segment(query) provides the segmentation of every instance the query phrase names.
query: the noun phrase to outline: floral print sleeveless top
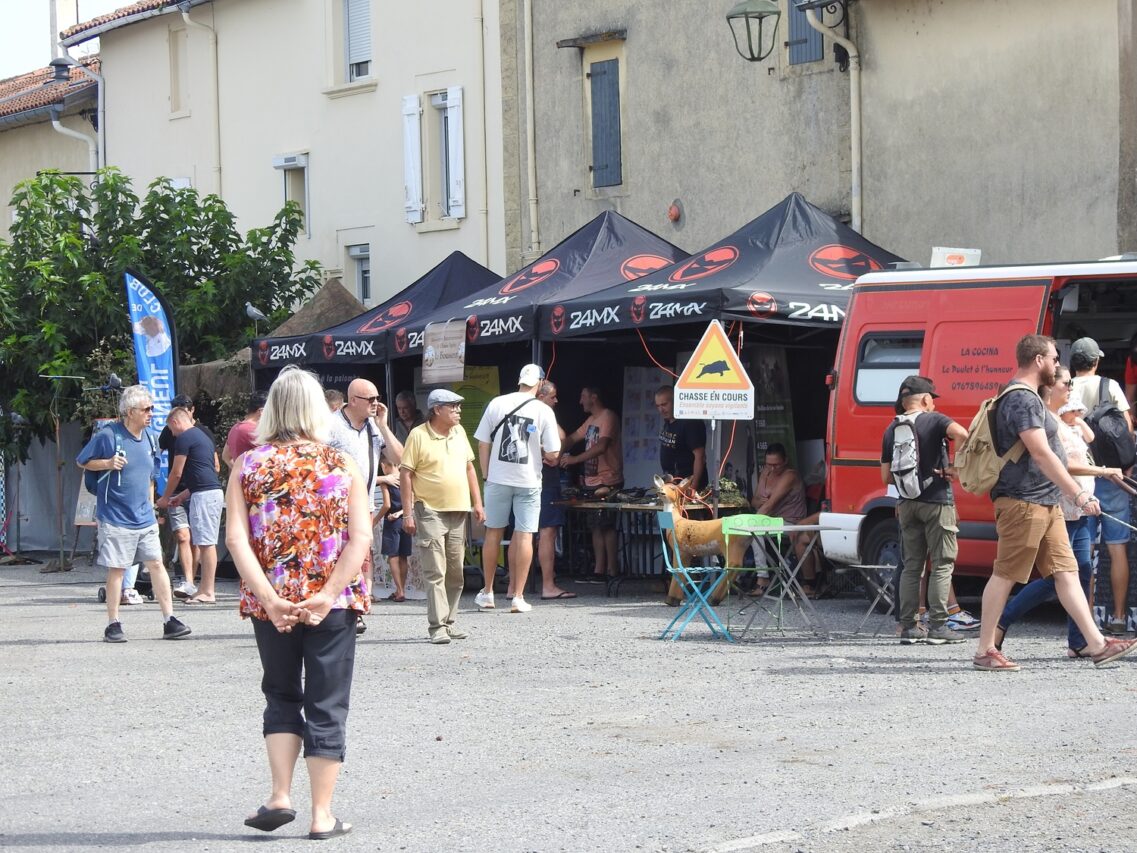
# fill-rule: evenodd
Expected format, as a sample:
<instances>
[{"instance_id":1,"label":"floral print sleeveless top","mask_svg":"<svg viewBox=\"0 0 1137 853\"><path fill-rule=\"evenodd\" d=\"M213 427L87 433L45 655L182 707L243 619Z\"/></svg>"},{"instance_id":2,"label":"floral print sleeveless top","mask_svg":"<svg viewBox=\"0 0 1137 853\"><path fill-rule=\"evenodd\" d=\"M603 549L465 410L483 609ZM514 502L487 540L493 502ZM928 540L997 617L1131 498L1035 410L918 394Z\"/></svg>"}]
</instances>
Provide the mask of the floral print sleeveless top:
<instances>
[{"instance_id":1,"label":"floral print sleeveless top","mask_svg":"<svg viewBox=\"0 0 1137 853\"><path fill-rule=\"evenodd\" d=\"M245 452L239 479L248 510L252 549L279 597L298 603L320 591L333 570L348 536L348 497L352 479L339 452L327 446L311 442L283 446L263 445ZM332 608L368 612L370 603L366 582L361 573L336 598ZM242 581L240 605L241 616L268 620L268 614Z\"/></svg>"}]
</instances>

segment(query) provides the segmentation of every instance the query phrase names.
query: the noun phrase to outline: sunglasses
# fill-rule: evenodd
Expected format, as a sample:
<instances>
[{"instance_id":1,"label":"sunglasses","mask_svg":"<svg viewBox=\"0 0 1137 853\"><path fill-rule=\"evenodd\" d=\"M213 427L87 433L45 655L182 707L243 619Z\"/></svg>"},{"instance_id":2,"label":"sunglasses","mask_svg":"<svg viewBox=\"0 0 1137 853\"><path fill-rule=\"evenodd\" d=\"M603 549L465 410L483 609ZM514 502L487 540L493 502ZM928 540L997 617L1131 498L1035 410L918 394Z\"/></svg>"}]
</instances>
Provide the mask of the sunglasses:
<instances>
[{"instance_id":1,"label":"sunglasses","mask_svg":"<svg viewBox=\"0 0 1137 853\"><path fill-rule=\"evenodd\" d=\"M151 413L154 407L152 406L138 407L137 406L136 410L144 413Z\"/></svg>"},{"instance_id":2,"label":"sunglasses","mask_svg":"<svg viewBox=\"0 0 1137 853\"><path fill-rule=\"evenodd\" d=\"M374 404L380 402L380 395L366 396L354 395L354 399L366 400L370 404Z\"/></svg>"}]
</instances>

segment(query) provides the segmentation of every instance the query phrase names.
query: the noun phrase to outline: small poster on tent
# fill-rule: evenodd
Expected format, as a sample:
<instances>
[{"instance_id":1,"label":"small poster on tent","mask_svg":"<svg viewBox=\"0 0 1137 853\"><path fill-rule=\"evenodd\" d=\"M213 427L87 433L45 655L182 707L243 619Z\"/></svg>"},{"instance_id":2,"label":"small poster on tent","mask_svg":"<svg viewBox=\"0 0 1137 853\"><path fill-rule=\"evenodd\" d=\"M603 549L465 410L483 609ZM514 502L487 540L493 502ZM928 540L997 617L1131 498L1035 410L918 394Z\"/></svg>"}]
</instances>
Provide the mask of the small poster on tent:
<instances>
[{"instance_id":1,"label":"small poster on tent","mask_svg":"<svg viewBox=\"0 0 1137 853\"><path fill-rule=\"evenodd\" d=\"M422 377L426 384L459 382L463 379L465 366L466 324L463 320L427 325L424 331Z\"/></svg>"},{"instance_id":2,"label":"small poster on tent","mask_svg":"<svg viewBox=\"0 0 1137 853\"><path fill-rule=\"evenodd\" d=\"M755 388L755 415L756 461L759 466L763 465L766 447L773 443L781 443L786 447L788 463L796 468L796 445L788 371L785 349L779 346L758 346L753 349L750 374Z\"/></svg>"},{"instance_id":3,"label":"small poster on tent","mask_svg":"<svg viewBox=\"0 0 1137 853\"><path fill-rule=\"evenodd\" d=\"M500 393L499 375L497 366L468 366L465 371L464 380L450 384L450 389L464 398L462 406L461 424L472 444L476 443L473 437L487 404Z\"/></svg>"}]
</instances>

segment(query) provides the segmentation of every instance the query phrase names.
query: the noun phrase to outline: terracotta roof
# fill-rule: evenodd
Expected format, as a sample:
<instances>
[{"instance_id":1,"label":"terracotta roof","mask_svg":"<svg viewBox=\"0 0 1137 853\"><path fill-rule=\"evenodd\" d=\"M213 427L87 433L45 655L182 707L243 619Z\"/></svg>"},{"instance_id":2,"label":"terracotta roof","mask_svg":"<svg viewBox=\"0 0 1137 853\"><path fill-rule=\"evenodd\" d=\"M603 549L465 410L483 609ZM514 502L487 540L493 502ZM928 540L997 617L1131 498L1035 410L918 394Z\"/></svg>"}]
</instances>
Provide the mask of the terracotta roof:
<instances>
[{"instance_id":1,"label":"terracotta roof","mask_svg":"<svg viewBox=\"0 0 1137 853\"><path fill-rule=\"evenodd\" d=\"M101 32L135 22L131 19L136 18L140 20L162 12L166 8L176 5L177 0L141 0L108 13L70 27L60 33L60 40L69 46L97 37ZM192 5L196 6L210 0L191 0Z\"/></svg>"},{"instance_id":2,"label":"terracotta roof","mask_svg":"<svg viewBox=\"0 0 1137 853\"><path fill-rule=\"evenodd\" d=\"M47 67L0 81L0 117L11 116L24 112L32 111L53 105L63 106L66 100L74 100L75 96L85 93L89 89L93 91L96 84L75 67L71 67L69 83L54 83L53 68ZM97 73L101 64L96 56L83 63Z\"/></svg>"}]
</instances>

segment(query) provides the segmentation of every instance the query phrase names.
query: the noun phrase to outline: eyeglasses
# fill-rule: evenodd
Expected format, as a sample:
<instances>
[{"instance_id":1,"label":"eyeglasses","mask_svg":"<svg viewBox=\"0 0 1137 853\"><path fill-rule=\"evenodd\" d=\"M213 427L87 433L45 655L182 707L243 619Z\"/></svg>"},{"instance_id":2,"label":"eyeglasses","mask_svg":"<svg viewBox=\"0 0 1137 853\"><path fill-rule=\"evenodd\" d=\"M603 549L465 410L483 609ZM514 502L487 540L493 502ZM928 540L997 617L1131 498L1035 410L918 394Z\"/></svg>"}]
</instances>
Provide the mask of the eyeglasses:
<instances>
[{"instance_id":1,"label":"eyeglasses","mask_svg":"<svg viewBox=\"0 0 1137 853\"><path fill-rule=\"evenodd\" d=\"M444 407L456 410L461 408L463 406L459 401L455 403L446 403L438 404Z\"/></svg>"},{"instance_id":2,"label":"eyeglasses","mask_svg":"<svg viewBox=\"0 0 1137 853\"><path fill-rule=\"evenodd\" d=\"M1071 379L1067 381L1060 384L1062 384L1069 388L1071 388L1075 385L1073 379Z\"/></svg>"},{"instance_id":3,"label":"eyeglasses","mask_svg":"<svg viewBox=\"0 0 1137 853\"><path fill-rule=\"evenodd\" d=\"M134 410L146 413L152 412L154 407L152 406L138 407Z\"/></svg>"},{"instance_id":4,"label":"eyeglasses","mask_svg":"<svg viewBox=\"0 0 1137 853\"><path fill-rule=\"evenodd\" d=\"M374 404L378 403L381 399L379 395L370 396L366 396L354 395L352 399L358 399L367 401L370 404Z\"/></svg>"}]
</instances>

